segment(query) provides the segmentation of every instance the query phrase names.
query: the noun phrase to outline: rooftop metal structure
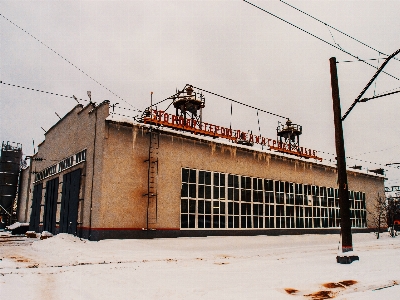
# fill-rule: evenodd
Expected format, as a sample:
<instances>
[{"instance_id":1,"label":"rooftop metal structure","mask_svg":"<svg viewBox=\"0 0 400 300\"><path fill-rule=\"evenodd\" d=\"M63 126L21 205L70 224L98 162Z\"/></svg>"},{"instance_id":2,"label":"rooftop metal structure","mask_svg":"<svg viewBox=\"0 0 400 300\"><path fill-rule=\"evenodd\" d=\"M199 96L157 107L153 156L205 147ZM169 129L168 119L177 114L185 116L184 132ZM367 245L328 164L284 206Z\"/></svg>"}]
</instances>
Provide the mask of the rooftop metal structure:
<instances>
[{"instance_id":1,"label":"rooftop metal structure","mask_svg":"<svg viewBox=\"0 0 400 300\"><path fill-rule=\"evenodd\" d=\"M187 118L191 119L195 119L198 123L202 124L202 110L205 106L205 99L202 93L196 93L192 85L187 84L182 90L177 92L173 97L173 101L172 103L176 110L176 116L182 116L186 122Z\"/></svg>"},{"instance_id":2,"label":"rooftop metal structure","mask_svg":"<svg viewBox=\"0 0 400 300\"><path fill-rule=\"evenodd\" d=\"M301 126L297 124L293 124L291 120L289 119L288 118L285 124L278 122L277 133L277 137L278 141L288 146L290 148L287 150L291 150L295 151L299 149L299 137L302 133L302 126Z\"/></svg>"}]
</instances>

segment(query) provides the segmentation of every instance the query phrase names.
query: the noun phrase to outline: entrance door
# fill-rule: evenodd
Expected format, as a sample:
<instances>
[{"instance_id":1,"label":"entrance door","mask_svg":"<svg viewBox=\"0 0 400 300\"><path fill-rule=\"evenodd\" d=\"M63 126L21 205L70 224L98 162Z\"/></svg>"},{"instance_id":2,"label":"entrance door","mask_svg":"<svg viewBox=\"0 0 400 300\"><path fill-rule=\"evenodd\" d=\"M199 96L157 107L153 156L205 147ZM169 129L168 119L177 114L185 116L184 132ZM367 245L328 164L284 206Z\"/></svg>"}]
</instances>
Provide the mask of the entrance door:
<instances>
[{"instance_id":1,"label":"entrance door","mask_svg":"<svg viewBox=\"0 0 400 300\"><path fill-rule=\"evenodd\" d=\"M81 169L76 170L68 173L63 176L63 183L61 200L60 223L60 233L67 233L77 235L77 223L78 213L79 195L80 187Z\"/></svg>"},{"instance_id":2,"label":"entrance door","mask_svg":"<svg viewBox=\"0 0 400 300\"><path fill-rule=\"evenodd\" d=\"M59 179L58 177L54 179L47 181L46 186L45 200L44 213L44 219L43 223L44 227L44 230L53 233L51 234L55 234L56 218L57 203L58 195L58 191Z\"/></svg>"},{"instance_id":3,"label":"entrance door","mask_svg":"<svg viewBox=\"0 0 400 300\"><path fill-rule=\"evenodd\" d=\"M33 199L32 203L30 219L29 230L32 231L39 232L40 215L43 185L42 183L35 185L33 191Z\"/></svg>"}]
</instances>

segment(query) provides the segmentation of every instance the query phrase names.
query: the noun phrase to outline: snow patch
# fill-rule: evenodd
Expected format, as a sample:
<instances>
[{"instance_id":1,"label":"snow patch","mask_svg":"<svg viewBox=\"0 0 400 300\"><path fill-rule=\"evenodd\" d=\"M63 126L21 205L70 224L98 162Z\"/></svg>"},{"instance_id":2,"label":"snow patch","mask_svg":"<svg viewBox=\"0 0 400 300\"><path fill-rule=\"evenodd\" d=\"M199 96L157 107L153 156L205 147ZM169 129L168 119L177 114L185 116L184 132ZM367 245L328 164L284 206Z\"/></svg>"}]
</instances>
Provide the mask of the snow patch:
<instances>
[{"instance_id":1,"label":"snow patch","mask_svg":"<svg viewBox=\"0 0 400 300\"><path fill-rule=\"evenodd\" d=\"M13 230L22 226L29 226L29 223L24 223L16 222L11 225L5 227L9 230Z\"/></svg>"}]
</instances>

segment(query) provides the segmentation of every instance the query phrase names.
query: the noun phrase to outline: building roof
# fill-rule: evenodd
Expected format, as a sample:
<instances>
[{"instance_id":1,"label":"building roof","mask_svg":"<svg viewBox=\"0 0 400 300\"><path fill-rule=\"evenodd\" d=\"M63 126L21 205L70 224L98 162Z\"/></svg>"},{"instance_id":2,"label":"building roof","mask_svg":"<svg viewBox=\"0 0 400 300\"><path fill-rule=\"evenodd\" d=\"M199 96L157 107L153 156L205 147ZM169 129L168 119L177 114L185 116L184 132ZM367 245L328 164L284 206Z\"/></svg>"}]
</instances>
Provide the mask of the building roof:
<instances>
[{"instance_id":1,"label":"building roof","mask_svg":"<svg viewBox=\"0 0 400 300\"><path fill-rule=\"evenodd\" d=\"M301 157L297 157L289 154L271 150L266 146L262 149L256 148L253 146L244 145L235 143L231 141L221 138L201 135L197 135L189 131L178 130L166 127L161 126L157 128L160 131L172 135L180 136L201 141L204 141L237 148L247 151L255 152L260 153L265 153L278 158L283 158L295 161L307 163L318 166L323 167L329 168L336 169L335 161L330 162L325 159L323 161L319 161L314 159L309 159ZM106 121L123 125L130 126L138 126L144 128L148 128L151 126L148 124L140 123L128 117L117 115L111 115L106 118ZM351 169L347 169L347 172L362 174L368 176L376 177L384 179L385 177L384 175L372 174L366 170Z\"/></svg>"}]
</instances>

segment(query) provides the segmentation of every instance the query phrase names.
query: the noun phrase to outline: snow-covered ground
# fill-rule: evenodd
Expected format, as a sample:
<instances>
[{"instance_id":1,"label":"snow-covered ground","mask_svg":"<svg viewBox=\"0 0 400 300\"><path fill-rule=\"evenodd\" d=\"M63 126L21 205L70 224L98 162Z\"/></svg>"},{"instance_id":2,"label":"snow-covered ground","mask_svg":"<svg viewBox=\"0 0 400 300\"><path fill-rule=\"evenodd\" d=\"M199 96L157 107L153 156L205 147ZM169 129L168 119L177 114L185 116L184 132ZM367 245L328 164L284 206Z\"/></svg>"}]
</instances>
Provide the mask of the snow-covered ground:
<instances>
[{"instance_id":1,"label":"snow-covered ground","mask_svg":"<svg viewBox=\"0 0 400 300\"><path fill-rule=\"evenodd\" d=\"M0 232L0 299L187 299L382 299L400 299L400 237L392 238L384 233L378 241L373 234L353 234L354 248L361 259L349 265L336 264L339 235L316 235L188 238L141 240L106 240L95 242L80 239L64 233L44 240L8 236Z\"/></svg>"}]
</instances>

